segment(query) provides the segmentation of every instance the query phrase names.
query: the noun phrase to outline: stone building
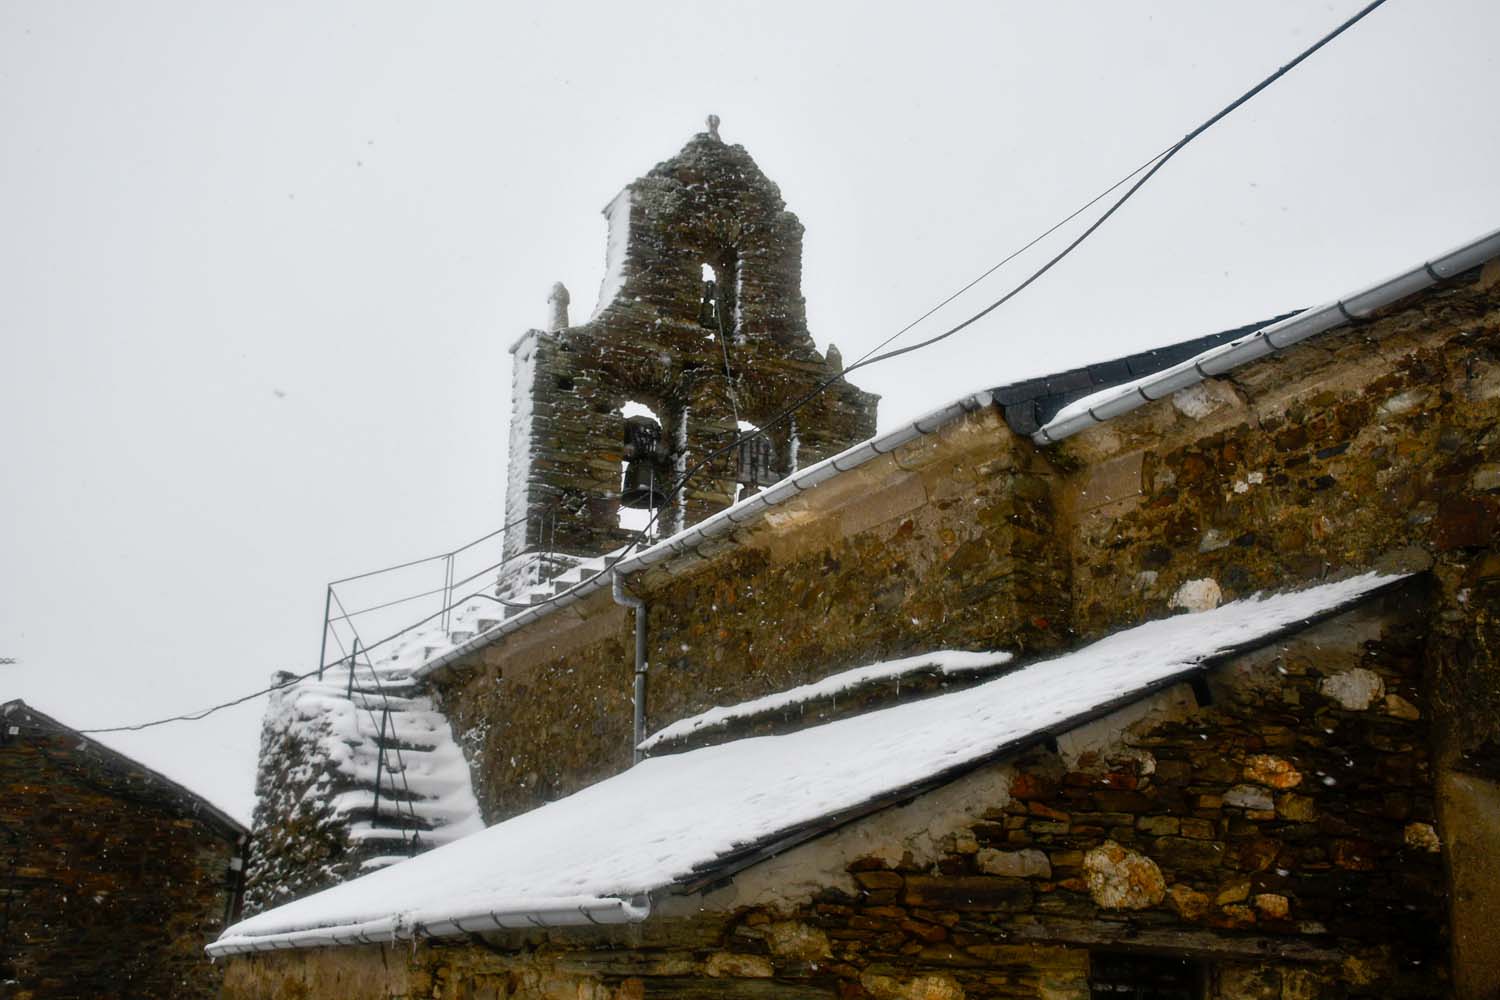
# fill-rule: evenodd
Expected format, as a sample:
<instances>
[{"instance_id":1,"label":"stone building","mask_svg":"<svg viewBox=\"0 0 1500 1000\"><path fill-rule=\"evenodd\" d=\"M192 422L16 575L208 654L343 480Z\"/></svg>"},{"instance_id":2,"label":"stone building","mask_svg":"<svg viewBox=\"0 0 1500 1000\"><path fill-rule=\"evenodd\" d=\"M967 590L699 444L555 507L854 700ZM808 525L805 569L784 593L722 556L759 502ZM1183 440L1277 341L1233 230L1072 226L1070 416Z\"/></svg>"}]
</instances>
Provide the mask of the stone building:
<instances>
[{"instance_id":1,"label":"stone building","mask_svg":"<svg viewBox=\"0 0 1500 1000\"><path fill-rule=\"evenodd\" d=\"M778 997L892 1000L1120 996L1247 998L1495 996L1500 989L1500 750L1500 234L1493 233L1330 304L1162 349L977 393L848 449L617 559L600 558L530 592L536 602L428 650L410 674L441 709L465 754L485 832L241 922L209 948L229 961L226 996L514 998ZM611 452L599 483L622 474Z\"/></svg>"},{"instance_id":2,"label":"stone building","mask_svg":"<svg viewBox=\"0 0 1500 1000\"><path fill-rule=\"evenodd\" d=\"M16 699L0 706L0 886L0 996L22 1000L173 998L219 997L222 968L202 961L202 947L239 914L247 829L202 798L147 767L102 745Z\"/></svg>"}]
</instances>

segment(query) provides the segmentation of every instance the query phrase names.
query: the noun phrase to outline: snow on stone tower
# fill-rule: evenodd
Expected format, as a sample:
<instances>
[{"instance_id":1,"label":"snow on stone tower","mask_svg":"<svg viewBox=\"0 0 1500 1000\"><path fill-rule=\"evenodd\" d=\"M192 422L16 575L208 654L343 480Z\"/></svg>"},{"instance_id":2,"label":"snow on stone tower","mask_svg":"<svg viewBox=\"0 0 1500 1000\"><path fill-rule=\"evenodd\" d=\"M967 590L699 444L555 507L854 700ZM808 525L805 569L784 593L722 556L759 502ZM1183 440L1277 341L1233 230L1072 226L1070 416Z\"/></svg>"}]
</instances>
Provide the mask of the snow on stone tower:
<instances>
[{"instance_id":1,"label":"snow on stone tower","mask_svg":"<svg viewBox=\"0 0 1500 1000\"><path fill-rule=\"evenodd\" d=\"M564 316L564 326L527 332L513 345L513 405L506 521L518 526L507 534L507 556L534 555L513 561L502 590L522 587L554 572L539 565L542 552L555 552L562 563L605 554L628 541L653 510L660 510L660 533L670 533L702 520L745 495L874 434L877 398L840 379L788 422L768 430L769 442L733 449L704 469L684 490L673 492L672 484L702 457L732 442L745 426L764 426L788 404L840 369L818 351L807 329L801 275L803 226L742 146L723 143L712 115L707 132L696 134L678 154L626 186L603 210L608 222L606 271L598 302L588 322L566 326L566 289L553 291L552 316Z\"/></svg>"}]
</instances>

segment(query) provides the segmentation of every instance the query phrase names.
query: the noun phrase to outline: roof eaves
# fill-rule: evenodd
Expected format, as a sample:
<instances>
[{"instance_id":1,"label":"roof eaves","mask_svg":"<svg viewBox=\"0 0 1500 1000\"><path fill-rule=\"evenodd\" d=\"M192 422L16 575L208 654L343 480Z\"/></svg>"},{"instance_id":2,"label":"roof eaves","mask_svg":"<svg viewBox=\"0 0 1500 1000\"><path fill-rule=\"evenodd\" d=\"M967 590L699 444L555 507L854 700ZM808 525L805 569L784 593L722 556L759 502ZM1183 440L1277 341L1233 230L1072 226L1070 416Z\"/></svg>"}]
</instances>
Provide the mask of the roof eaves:
<instances>
[{"instance_id":1,"label":"roof eaves","mask_svg":"<svg viewBox=\"0 0 1500 1000\"><path fill-rule=\"evenodd\" d=\"M1033 441L1043 446L1059 442L1086 429L1132 411L1151 402L1271 354L1279 353L1302 341L1365 317L1398 301L1500 256L1500 230L1494 230L1450 251L1327 304L1299 312L1249 334L1208 349L1188 359L1134 381L1077 399L1032 433Z\"/></svg>"},{"instance_id":2,"label":"roof eaves","mask_svg":"<svg viewBox=\"0 0 1500 1000\"><path fill-rule=\"evenodd\" d=\"M1076 400L1170 367L1213 347L1244 336L1295 314L1288 312L1259 322L1158 347L1109 360L1096 362L1066 371L996 387L990 391L1012 430L1021 435L1031 435L1054 418L1059 411Z\"/></svg>"}]
</instances>

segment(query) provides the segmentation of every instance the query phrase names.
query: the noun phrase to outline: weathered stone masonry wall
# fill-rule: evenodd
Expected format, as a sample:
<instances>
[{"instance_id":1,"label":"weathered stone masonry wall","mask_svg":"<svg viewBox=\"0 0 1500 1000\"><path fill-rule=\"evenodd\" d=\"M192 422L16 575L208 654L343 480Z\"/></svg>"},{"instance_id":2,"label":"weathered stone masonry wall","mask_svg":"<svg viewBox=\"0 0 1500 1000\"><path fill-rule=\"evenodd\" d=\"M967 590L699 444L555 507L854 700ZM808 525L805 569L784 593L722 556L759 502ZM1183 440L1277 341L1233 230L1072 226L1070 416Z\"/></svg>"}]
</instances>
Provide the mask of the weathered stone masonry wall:
<instances>
[{"instance_id":1,"label":"weathered stone masonry wall","mask_svg":"<svg viewBox=\"0 0 1500 1000\"><path fill-rule=\"evenodd\" d=\"M779 860L778 899L746 902L757 879L684 902L637 928L487 936L485 948L463 941L290 953L235 959L226 996L233 998L297 996L643 1000L651 997L828 1000L1087 999L1091 951L1163 951L1202 959L1211 998L1430 997L1447 995L1441 866L1427 754L1428 722L1421 684L1428 582L1421 582L1215 670L1209 706L1197 707L1185 685L1156 698L1151 712L1119 713L980 775L891 811L910 840L874 833L878 852L855 857L864 821L824 839L845 844L839 869L817 870L841 850L816 840ZM973 818L955 825L954 802ZM1364 700L1376 680L1384 694Z\"/></svg>"},{"instance_id":2,"label":"weathered stone masonry wall","mask_svg":"<svg viewBox=\"0 0 1500 1000\"><path fill-rule=\"evenodd\" d=\"M1478 275L1411 300L1368 322L1263 361L1075 438L1057 449L1059 464L1077 467L1067 484L1077 628L1085 635L1102 633L1125 621L1162 615L1185 583L1207 580L1226 599L1349 567L1430 567L1437 584L1427 656L1436 707L1437 782L1451 840L1452 901L1461 996L1488 996L1500 989L1500 957L1495 929L1500 921L1500 569L1500 263L1492 262Z\"/></svg>"},{"instance_id":3,"label":"weathered stone masonry wall","mask_svg":"<svg viewBox=\"0 0 1500 1000\"><path fill-rule=\"evenodd\" d=\"M1055 519L1050 470L988 410L917 441L780 508L698 572L631 581L649 604L648 730L713 706L755 697L869 662L942 648L1005 649L1024 654L1054 649L1064 642L1068 609L1064 550L1049 528ZM474 785L491 823L624 769L631 761L632 620L603 593L462 660L438 679L449 718L483 754Z\"/></svg>"},{"instance_id":4,"label":"weathered stone masonry wall","mask_svg":"<svg viewBox=\"0 0 1500 1000\"><path fill-rule=\"evenodd\" d=\"M201 949L220 932L238 877L230 862L239 850L235 837L158 796L147 773L106 768L79 747L78 736L27 728L0 747L0 825L16 839L0 842L0 891L8 896L0 995L17 1000L138 1000L144 998L217 998L223 967L210 965Z\"/></svg>"}]
</instances>

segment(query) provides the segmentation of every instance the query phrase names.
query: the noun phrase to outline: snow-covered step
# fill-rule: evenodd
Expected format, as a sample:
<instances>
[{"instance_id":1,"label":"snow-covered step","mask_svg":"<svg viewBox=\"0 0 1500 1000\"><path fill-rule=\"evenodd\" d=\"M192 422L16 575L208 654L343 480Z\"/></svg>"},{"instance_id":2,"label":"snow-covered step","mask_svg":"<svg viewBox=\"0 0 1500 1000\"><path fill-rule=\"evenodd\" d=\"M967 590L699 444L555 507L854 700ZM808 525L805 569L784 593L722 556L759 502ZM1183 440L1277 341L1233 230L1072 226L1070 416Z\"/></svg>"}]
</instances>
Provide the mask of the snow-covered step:
<instances>
[{"instance_id":1,"label":"snow-covered step","mask_svg":"<svg viewBox=\"0 0 1500 1000\"><path fill-rule=\"evenodd\" d=\"M379 858L377 865L475 832L483 826L470 782L468 765L445 717L427 693L409 678L421 661L413 654L429 642L424 634L399 645L371 668L361 658L351 678L347 662L325 669L323 679L311 677L276 691L268 717L268 729L279 730L282 738L302 749L297 772L321 777L299 797L319 791L331 805L332 819L355 849L335 874L347 878L367 869L363 862Z\"/></svg>"}]
</instances>

